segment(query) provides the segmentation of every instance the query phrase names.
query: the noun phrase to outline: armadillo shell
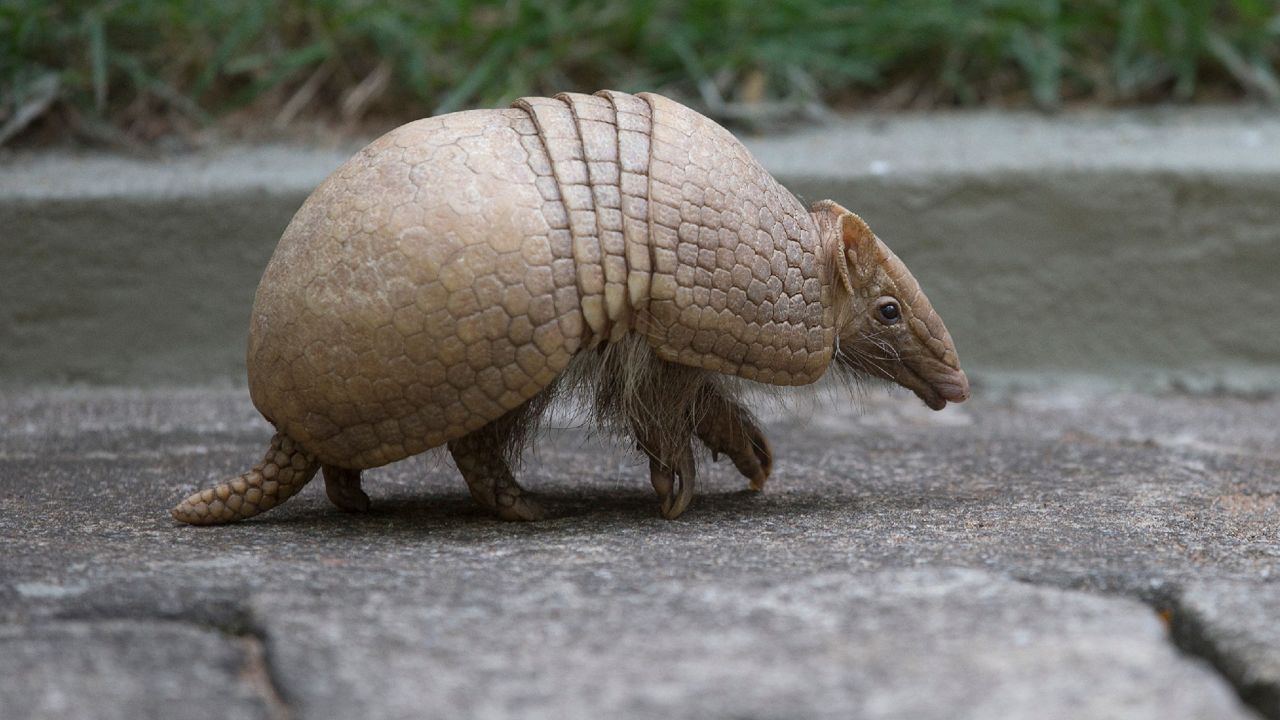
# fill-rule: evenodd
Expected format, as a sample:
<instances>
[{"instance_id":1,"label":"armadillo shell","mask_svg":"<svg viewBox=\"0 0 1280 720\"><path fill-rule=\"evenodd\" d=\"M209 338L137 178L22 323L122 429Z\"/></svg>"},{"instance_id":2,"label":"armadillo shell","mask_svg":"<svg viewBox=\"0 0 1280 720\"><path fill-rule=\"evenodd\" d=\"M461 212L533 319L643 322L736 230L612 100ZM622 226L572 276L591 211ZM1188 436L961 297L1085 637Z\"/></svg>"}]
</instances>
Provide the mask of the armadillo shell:
<instances>
[{"instance_id":1,"label":"armadillo shell","mask_svg":"<svg viewBox=\"0 0 1280 720\"><path fill-rule=\"evenodd\" d=\"M810 213L759 166L733 135L700 114L659 95L605 92L521 99L510 109L461 112L408 123L368 145L318 187L289 224L261 280L252 314L248 358L251 397L264 416L327 464L351 468L373 467L407 457L473 431L528 400L558 377L576 351L640 332L664 360L775 384L803 384L819 378L830 360L834 333L827 270Z\"/></svg>"}]
</instances>

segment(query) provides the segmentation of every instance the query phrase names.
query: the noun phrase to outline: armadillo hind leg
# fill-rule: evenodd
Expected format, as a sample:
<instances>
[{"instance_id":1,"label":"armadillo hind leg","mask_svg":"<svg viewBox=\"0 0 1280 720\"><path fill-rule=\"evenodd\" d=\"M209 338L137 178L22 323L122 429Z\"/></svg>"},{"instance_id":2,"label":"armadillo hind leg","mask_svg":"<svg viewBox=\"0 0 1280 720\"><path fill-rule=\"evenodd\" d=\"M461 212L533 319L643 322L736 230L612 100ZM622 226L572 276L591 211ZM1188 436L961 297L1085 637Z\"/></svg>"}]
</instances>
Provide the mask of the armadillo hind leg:
<instances>
[{"instance_id":1,"label":"armadillo hind leg","mask_svg":"<svg viewBox=\"0 0 1280 720\"><path fill-rule=\"evenodd\" d=\"M193 494L171 510L173 517L180 521L196 525L222 524L248 518L271 509L296 493L312 479L320 467L315 458L282 433L276 433L263 459L249 471L216 486Z\"/></svg>"},{"instance_id":2,"label":"armadillo hind leg","mask_svg":"<svg viewBox=\"0 0 1280 720\"><path fill-rule=\"evenodd\" d=\"M662 434L641 429L636 432L639 438L639 449L648 456L650 463L650 480L660 500L660 512L664 518L672 520L680 516L688 507L694 495L696 483L696 466L691 445L687 438L682 442L661 441Z\"/></svg>"},{"instance_id":3,"label":"armadillo hind leg","mask_svg":"<svg viewBox=\"0 0 1280 720\"><path fill-rule=\"evenodd\" d=\"M361 471L337 467L330 465L322 465L322 473L325 483L326 495L333 504L344 512L354 513L367 511L370 506L370 499L361 487Z\"/></svg>"},{"instance_id":4,"label":"armadillo hind leg","mask_svg":"<svg viewBox=\"0 0 1280 720\"><path fill-rule=\"evenodd\" d=\"M474 499L482 506L503 520L533 521L545 518L545 512L513 478L506 455L508 443L501 433L501 423L493 423L448 443L448 448Z\"/></svg>"},{"instance_id":5,"label":"armadillo hind leg","mask_svg":"<svg viewBox=\"0 0 1280 720\"><path fill-rule=\"evenodd\" d=\"M770 474L772 466L772 452L769 442L751 414L745 407L725 397L711 386L706 386L699 408L702 413L696 428L697 437L711 450L714 459L720 454L726 455L742 475L748 479L750 489L757 491L762 490Z\"/></svg>"}]
</instances>

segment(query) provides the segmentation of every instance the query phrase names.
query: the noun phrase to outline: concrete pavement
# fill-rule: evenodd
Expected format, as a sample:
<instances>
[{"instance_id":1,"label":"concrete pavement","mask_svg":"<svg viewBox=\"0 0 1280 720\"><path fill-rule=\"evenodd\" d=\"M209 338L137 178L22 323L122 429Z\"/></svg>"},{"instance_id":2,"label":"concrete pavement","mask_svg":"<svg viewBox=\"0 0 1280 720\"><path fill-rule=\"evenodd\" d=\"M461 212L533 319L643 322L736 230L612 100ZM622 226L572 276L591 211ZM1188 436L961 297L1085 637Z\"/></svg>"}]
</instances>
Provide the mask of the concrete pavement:
<instances>
[{"instance_id":1,"label":"concrete pavement","mask_svg":"<svg viewBox=\"0 0 1280 720\"><path fill-rule=\"evenodd\" d=\"M699 497L678 522L660 520L640 462L562 419L527 464L524 483L542 496L554 519L532 525L500 523L478 513L447 459L414 459L368 473L373 511L352 517L329 506L317 484L269 515L235 526L202 529L175 525L165 511L186 492L249 466L270 434L239 389L9 391L0 397L0 686L5 718L100 717L560 717L1183 718L1280 717L1280 641L1274 620L1280 597L1280 399L1110 393L1079 388L1034 392L980 392L973 402L932 414L911 397L872 391L864 401L818 400L764 412L778 461L767 492L751 495L727 466L704 463Z\"/></svg>"}]
</instances>

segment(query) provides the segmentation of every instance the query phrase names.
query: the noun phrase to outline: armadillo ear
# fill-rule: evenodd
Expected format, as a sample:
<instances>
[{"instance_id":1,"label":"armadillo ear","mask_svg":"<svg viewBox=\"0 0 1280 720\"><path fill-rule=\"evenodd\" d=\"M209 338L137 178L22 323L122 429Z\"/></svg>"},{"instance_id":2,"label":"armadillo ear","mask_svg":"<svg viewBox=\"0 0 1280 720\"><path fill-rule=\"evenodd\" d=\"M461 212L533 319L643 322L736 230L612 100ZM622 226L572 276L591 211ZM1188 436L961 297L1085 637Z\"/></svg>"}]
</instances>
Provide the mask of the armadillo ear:
<instances>
[{"instance_id":1,"label":"armadillo ear","mask_svg":"<svg viewBox=\"0 0 1280 720\"><path fill-rule=\"evenodd\" d=\"M835 263L840 280L847 293L854 294L855 290L853 284L849 271L848 263L846 259L842 257Z\"/></svg>"},{"instance_id":2,"label":"armadillo ear","mask_svg":"<svg viewBox=\"0 0 1280 720\"><path fill-rule=\"evenodd\" d=\"M833 258L839 280L843 287L852 295L855 291L849 269L849 258L846 251L848 243L845 239L844 218L853 214L847 209L830 199L826 199L813 204L812 213L825 213L832 223L831 227L837 228L841 235L841 242L835 258Z\"/></svg>"},{"instance_id":3,"label":"armadillo ear","mask_svg":"<svg viewBox=\"0 0 1280 720\"><path fill-rule=\"evenodd\" d=\"M876 236L862 218L850 211L845 211L841 218L842 239L847 260L855 269L855 274L859 269L868 270L879 255Z\"/></svg>"},{"instance_id":4,"label":"armadillo ear","mask_svg":"<svg viewBox=\"0 0 1280 720\"><path fill-rule=\"evenodd\" d=\"M854 293L864 280L872 275L883 258L878 239L865 222L856 214L831 200L824 200L815 204L813 210L829 213L838 225L841 239L842 261L835 263L840 280L850 293Z\"/></svg>"}]
</instances>

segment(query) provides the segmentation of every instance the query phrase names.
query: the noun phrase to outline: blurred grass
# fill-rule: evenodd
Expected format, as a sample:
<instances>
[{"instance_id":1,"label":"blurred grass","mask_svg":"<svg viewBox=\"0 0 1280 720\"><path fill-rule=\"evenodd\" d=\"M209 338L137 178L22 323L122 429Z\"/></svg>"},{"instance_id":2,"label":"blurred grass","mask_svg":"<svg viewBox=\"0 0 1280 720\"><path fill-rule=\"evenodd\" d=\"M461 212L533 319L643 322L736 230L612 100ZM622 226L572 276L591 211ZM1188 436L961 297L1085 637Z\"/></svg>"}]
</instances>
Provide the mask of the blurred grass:
<instances>
[{"instance_id":1,"label":"blurred grass","mask_svg":"<svg viewBox=\"0 0 1280 720\"><path fill-rule=\"evenodd\" d=\"M781 0L480 1L263 0L114 0L98 1L0 0L0 144L29 124L45 133L130 142L239 122L283 128L304 117L351 128L369 117L400 120L467 107L501 105L520 95L603 88L665 90L729 121L820 107L926 108L979 105L1032 106L1050 110L1072 103L1124 104L1253 98L1280 103L1280 2L1273 0Z\"/></svg>"}]
</instances>

